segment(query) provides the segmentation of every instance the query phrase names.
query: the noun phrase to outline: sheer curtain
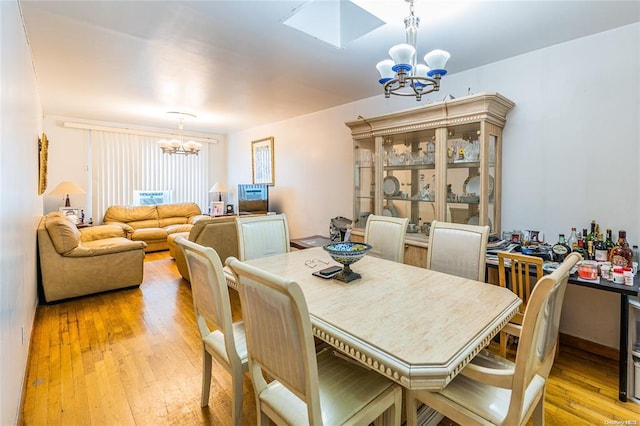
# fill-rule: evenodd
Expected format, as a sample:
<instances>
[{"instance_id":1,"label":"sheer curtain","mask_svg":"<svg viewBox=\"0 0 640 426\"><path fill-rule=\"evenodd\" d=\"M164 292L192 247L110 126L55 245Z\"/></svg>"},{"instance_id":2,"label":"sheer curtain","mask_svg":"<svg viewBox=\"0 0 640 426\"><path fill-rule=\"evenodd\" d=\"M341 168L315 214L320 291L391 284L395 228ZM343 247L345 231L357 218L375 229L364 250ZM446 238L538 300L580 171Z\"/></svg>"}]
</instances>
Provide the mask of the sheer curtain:
<instances>
[{"instance_id":1,"label":"sheer curtain","mask_svg":"<svg viewBox=\"0 0 640 426\"><path fill-rule=\"evenodd\" d=\"M204 214L208 208L209 156L209 144L204 142L198 156L173 155L163 154L157 143L159 138L140 135L95 130L91 130L92 186L92 214L96 222L101 222L107 208L112 205L132 205L134 191L172 190L172 202L196 202Z\"/></svg>"}]
</instances>

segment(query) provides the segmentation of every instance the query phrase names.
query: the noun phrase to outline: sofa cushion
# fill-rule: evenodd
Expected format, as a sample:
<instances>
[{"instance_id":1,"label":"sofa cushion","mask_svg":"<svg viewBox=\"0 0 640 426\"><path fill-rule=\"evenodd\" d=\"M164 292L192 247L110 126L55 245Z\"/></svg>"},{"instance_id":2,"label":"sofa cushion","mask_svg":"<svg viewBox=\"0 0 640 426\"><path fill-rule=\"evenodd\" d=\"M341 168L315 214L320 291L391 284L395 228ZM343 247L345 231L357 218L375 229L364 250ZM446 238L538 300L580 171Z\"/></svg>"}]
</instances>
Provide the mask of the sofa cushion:
<instances>
[{"instance_id":1,"label":"sofa cushion","mask_svg":"<svg viewBox=\"0 0 640 426\"><path fill-rule=\"evenodd\" d=\"M188 219L194 216L200 215L201 211L199 207L196 203L179 203L175 204L160 204L156 206L157 208L158 219L163 219L177 217L182 217Z\"/></svg>"},{"instance_id":2,"label":"sofa cushion","mask_svg":"<svg viewBox=\"0 0 640 426\"><path fill-rule=\"evenodd\" d=\"M193 225L192 224L188 224L184 223L186 224L179 224L171 225L163 227L163 229L168 233L166 234L170 235L175 233L190 232L193 227Z\"/></svg>"},{"instance_id":3,"label":"sofa cushion","mask_svg":"<svg viewBox=\"0 0 640 426\"><path fill-rule=\"evenodd\" d=\"M73 250L64 255L68 257L76 257L97 256L114 253L119 253L127 251L142 249L146 248L146 243L143 241L132 241L123 237L114 237L100 240L89 241L81 244Z\"/></svg>"},{"instance_id":4,"label":"sofa cushion","mask_svg":"<svg viewBox=\"0 0 640 426\"><path fill-rule=\"evenodd\" d=\"M78 247L80 240L80 233L77 227L64 217L52 215L47 217L45 223L45 227L56 250L60 254L68 253Z\"/></svg>"},{"instance_id":5,"label":"sofa cushion","mask_svg":"<svg viewBox=\"0 0 640 426\"><path fill-rule=\"evenodd\" d=\"M108 238L119 237L126 237L126 233L123 228L119 225L96 225L98 226L87 227L79 229L81 242L85 242L102 239Z\"/></svg>"},{"instance_id":6,"label":"sofa cushion","mask_svg":"<svg viewBox=\"0 0 640 426\"><path fill-rule=\"evenodd\" d=\"M164 229L160 228L145 228L143 229L136 229L132 235L132 240L141 241L166 240L168 234Z\"/></svg>"},{"instance_id":7,"label":"sofa cushion","mask_svg":"<svg viewBox=\"0 0 640 426\"><path fill-rule=\"evenodd\" d=\"M110 206L105 213L104 218L104 223L113 222L121 222L126 223L135 228L158 227L158 212L155 206Z\"/></svg>"}]
</instances>

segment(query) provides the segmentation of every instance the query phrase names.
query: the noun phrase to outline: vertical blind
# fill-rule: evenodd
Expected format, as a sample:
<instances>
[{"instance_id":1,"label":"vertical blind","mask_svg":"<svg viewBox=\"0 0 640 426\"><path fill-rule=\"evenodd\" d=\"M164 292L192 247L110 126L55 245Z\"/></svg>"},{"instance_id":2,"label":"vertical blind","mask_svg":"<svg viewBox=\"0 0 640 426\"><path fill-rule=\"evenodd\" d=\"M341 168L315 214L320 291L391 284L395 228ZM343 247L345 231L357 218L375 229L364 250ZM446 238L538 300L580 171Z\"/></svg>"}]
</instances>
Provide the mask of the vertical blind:
<instances>
[{"instance_id":1,"label":"vertical blind","mask_svg":"<svg viewBox=\"0 0 640 426\"><path fill-rule=\"evenodd\" d=\"M92 186L93 198L92 215L100 223L107 208L112 205L134 205L134 191L172 191L172 203L194 202L199 205L203 213L207 213L208 199L209 165L209 144L203 143L199 155L173 155L163 154L157 144L158 138L140 135L95 130L91 130Z\"/></svg>"}]
</instances>

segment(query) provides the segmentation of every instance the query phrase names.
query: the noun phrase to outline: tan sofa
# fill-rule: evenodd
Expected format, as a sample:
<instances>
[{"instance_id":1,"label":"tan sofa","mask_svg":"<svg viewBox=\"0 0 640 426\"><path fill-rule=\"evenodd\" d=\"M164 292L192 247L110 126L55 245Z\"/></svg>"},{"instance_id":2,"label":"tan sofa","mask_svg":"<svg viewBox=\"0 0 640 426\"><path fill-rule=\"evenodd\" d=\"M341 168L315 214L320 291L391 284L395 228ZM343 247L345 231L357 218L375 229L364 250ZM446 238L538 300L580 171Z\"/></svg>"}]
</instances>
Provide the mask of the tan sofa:
<instances>
[{"instance_id":1,"label":"tan sofa","mask_svg":"<svg viewBox=\"0 0 640 426\"><path fill-rule=\"evenodd\" d=\"M190 231L194 223L205 218L210 218L206 215L202 215L199 206L194 203L182 203L178 204L165 204L150 206L110 206L105 213L103 221L106 224L117 224L125 230L127 238L136 241L144 241L147 245L145 251L150 252L168 249L167 237L174 233Z\"/></svg>"},{"instance_id":2,"label":"tan sofa","mask_svg":"<svg viewBox=\"0 0 640 426\"><path fill-rule=\"evenodd\" d=\"M177 267L183 278L190 281L188 268L182 247L174 241L181 236L187 238L188 240L207 247L211 247L215 249L223 263L230 256L238 257L238 244L236 222L236 216L222 216L199 221L195 224L189 233L184 233L174 234L169 237L170 248L170 252L173 252Z\"/></svg>"},{"instance_id":3,"label":"tan sofa","mask_svg":"<svg viewBox=\"0 0 640 426\"><path fill-rule=\"evenodd\" d=\"M44 216L39 223L37 234L38 240L40 269L45 301L49 302L111 290L139 285L142 281L145 243L141 241L132 241L126 238L124 230L118 225L104 225L84 228L80 230L66 217L56 212Z\"/></svg>"}]
</instances>

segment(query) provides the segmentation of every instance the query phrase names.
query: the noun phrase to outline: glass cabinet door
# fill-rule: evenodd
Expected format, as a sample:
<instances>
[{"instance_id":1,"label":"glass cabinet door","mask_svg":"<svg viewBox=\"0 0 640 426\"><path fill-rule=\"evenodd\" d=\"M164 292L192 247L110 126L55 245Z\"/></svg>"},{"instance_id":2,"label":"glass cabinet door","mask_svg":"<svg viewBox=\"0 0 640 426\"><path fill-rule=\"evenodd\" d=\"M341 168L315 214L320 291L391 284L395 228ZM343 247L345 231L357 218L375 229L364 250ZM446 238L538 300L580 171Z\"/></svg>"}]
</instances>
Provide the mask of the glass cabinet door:
<instances>
[{"instance_id":1,"label":"glass cabinet door","mask_svg":"<svg viewBox=\"0 0 640 426\"><path fill-rule=\"evenodd\" d=\"M375 203L376 187L375 182L376 170L375 165L376 161L375 140L373 138L360 140L354 143L354 212L355 214L353 228L365 228L368 215L375 213Z\"/></svg>"},{"instance_id":2,"label":"glass cabinet door","mask_svg":"<svg viewBox=\"0 0 640 426\"><path fill-rule=\"evenodd\" d=\"M435 206L436 186L436 165L437 161L435 129L386 136L383 140L383 150L384 154L383 165L384 171L382 185L383 198L382 215L409 218L409 223L416 225L409 227L409 232L419 234L421 225L434 220L436 216Z\"/></svg>"},{"instance_id":3,"label":"glass cabinet door","mask_svg":"<svg viewBox=\"0 0 640 426\"><path fill-rule=\"evenodd\" d=\"M447 128L446 155L447 160L446 173L446 184L445 213L447 221L465 224L481 224L481 201L486 195L482 192L481 177L481 126L479 122Z\"/></svg>"}]
</instances>

